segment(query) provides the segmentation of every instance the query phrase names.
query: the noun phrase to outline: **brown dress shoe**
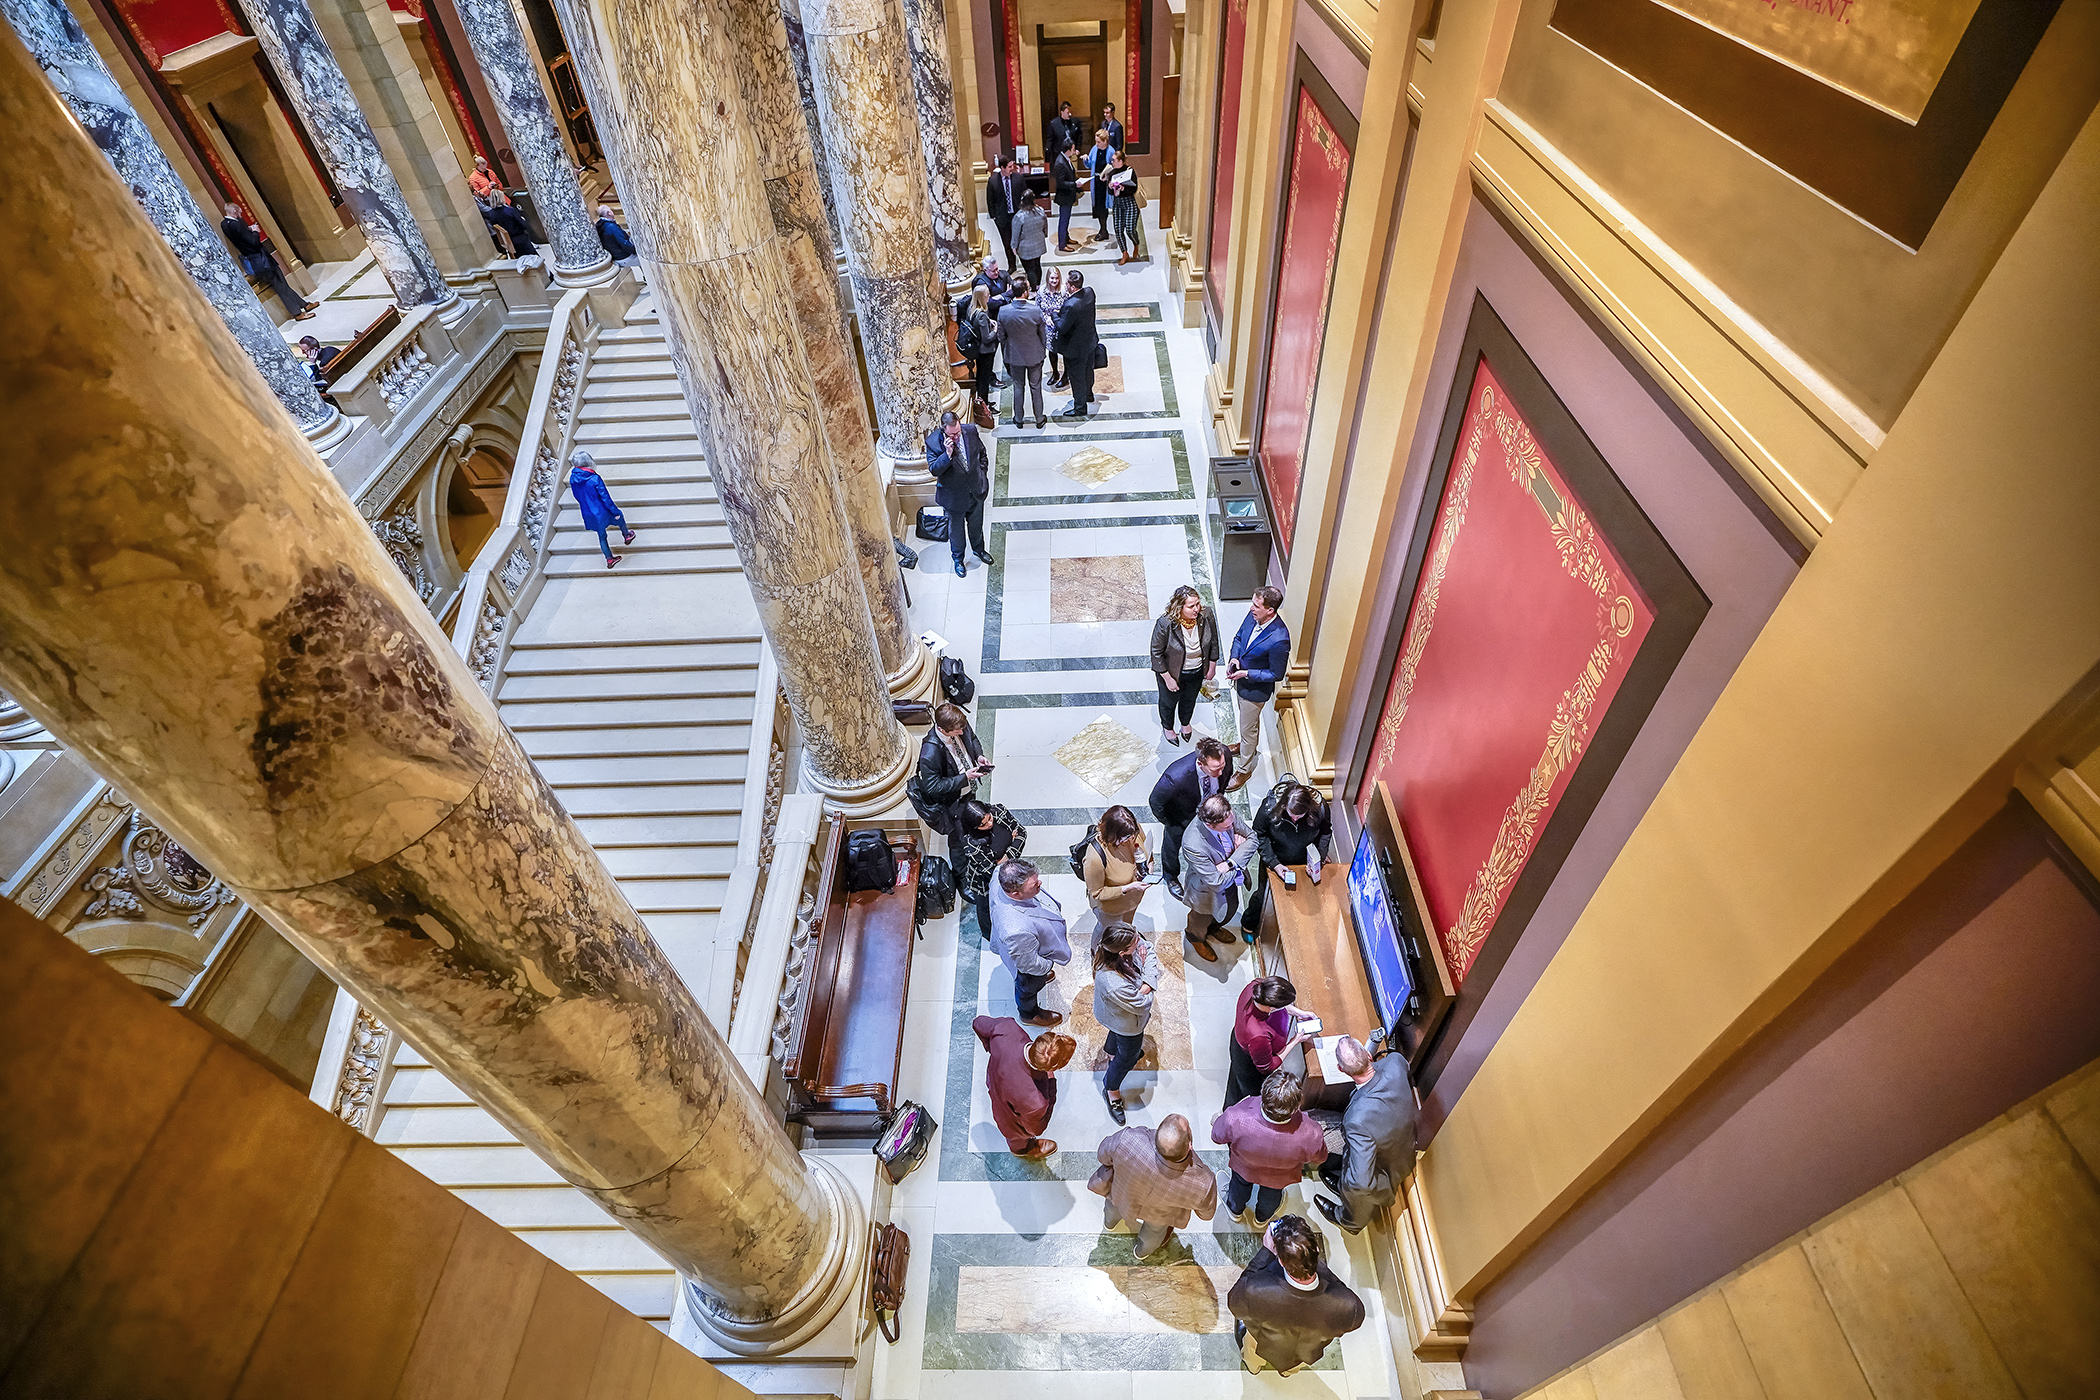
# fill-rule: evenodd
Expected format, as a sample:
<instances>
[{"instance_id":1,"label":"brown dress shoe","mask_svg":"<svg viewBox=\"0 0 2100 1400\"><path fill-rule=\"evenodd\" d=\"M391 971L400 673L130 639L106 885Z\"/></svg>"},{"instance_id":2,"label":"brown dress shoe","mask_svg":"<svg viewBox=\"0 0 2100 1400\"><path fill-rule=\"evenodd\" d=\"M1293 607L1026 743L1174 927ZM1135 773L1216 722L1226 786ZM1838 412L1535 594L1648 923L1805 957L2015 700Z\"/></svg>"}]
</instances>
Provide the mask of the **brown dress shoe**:
<instances>
[{"instance_id":1,"label":"brown dress shoe","mask_svg":"<svg viewBox=\"0 0 2100 1400\"><path fill-rule=\"evenodd\" d=\"M1206 931L1206 938L1213 941L1229 944L1234 942L1236 936L1227 925L1213 921Z\"/></svg>"},{"instance_id":2,"label":"brown dress shoe","mask_svg":"<svg viewBox=\"0 0 2100 1400\"><path fill-rule=\"evenodd\" d=\"M1058 1149L1058 1145L1054 1140L1038 1139L1036 1149L1030 1152L1015 1154L1024 1160L1042 1160L1055 1153Z\"/></svg>"},{"instance_id":3,"label":"brown dress shoe","mask_svg":"<svg viewBox=\"0 0 2100 1400\"><path fill-rule=\"evenodd\" d=\"M1202 960L1208 962L1217 962L1217 954L1210 946L1207 938L1190 935L1188 942L1193 952Z\"/></svg>"},{"instance_id":4,"label":"brown dress shoe","mask_svg":"<svg viewBox=\"0 0 2100 1400\"><path fill-rule=\"evenodd\" d=\"M1033 1016L1019 1018L1024 1024L1048 1028L1060 1024L1064 1018L1062 1014L1049 1011L1042 1011Z\"/></svg>"}]
</instances>

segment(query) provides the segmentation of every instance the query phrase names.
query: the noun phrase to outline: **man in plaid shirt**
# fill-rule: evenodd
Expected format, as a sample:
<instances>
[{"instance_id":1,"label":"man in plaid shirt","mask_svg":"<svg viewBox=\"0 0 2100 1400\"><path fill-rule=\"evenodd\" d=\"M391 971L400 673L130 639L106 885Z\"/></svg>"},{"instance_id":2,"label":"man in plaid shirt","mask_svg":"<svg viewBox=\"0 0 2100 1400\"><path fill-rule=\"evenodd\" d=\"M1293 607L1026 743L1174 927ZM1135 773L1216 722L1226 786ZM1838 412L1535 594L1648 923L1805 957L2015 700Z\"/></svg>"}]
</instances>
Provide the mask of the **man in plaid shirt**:
<instances>
[{"instance_id":1,"label":"man in plaid shirt","mask_svg":"<svg viewBox=\"0 0 2100 1400\"><path fill-rule=\"evenodd\" d=\"M1102 1141L1097 1151L1101 1165L1088 1186L1105 1197L1104 1228L1113 1229L1120 1221L1129 1220L1137 1229L1136 1257L1143 1258L1159 1251L1172 1237L1174 1229L1187 1227L1192 1212L1207 1221L1215 1216L1218 1192L1216 1174L1192 1153L1193 1132L1187 1119L1179 1114L1167 1116L1156 1130L1135 1126L1122 1129Z\"/></svg>"}]
</instances>

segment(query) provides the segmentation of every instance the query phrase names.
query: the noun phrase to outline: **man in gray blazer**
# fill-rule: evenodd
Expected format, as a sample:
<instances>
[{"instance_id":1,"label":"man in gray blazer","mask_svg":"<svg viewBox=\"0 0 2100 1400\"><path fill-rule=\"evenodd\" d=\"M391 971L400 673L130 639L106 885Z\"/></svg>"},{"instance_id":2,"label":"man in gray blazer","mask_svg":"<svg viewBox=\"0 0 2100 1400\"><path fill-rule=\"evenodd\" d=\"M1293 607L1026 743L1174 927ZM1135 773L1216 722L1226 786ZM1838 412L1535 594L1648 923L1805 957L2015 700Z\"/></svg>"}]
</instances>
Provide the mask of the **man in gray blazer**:
<instances>
[{"instance_id":1,"label":"man in gray blazer","mask_svg":"<svg viewBox=\"0 0 2100 1400\"><path fill-rule=\"evenodd\" d=\"M1355 1083L1341 1119L1342 1151L1330 1154L1320 1171L1322 1183L1342 1197L1339 1207L1324 1196L1315 1196L1314 1204L1326 1219L1353 1234L1361 1231L1378 1212L1394 1201L1415 1160L1418 1111L1405 1056L1395 1052L1373 1061L1366 1047L1350 1036L1339 1040L1334 1053L1335 1065Z\"/></svg>"},{"instance_id":2,"label":"man in gray blazer","mask_svg":"<svg viewBox=\"0 0 2100 1400\"><path fill-rule=\"evenodd\" d=\"M1221 792L1205 800L1183 834L1181 856L1183 898L1191 909L1187 937L1196 954L1205 961L1216 961L1216 954L1209 946L1210 939L1231 943L1231 931L1225 927L1239 906L1240 889L1250 881L1249 869L1259 851L1252 831Z\"/></svg>"},{"instance_id":3,"label":"man in gray blazer","mask_svg":"<svg viewBox=\"0 0 2100 1400\"><path fill-rule=\"evenodd\" d=\"M1068 963L1072 955L1065 918L1057 901L1041 887L1039 868L1027 860L1009 860L1000 866L989 893L992 948L1014 979L1019 1022L1036 1027L1052 1027L1062 1022L1063 1014L1041 1008L1038 998L1041 991L1054 978L1056 967Z\"/></svg>"},{"instance_id":4,"label":"man in gray blazer","mask_svg":"<svg viewBox=\"0 0 2100 1400\"><path fill-rule=\"evenodd\" d=\"M1024 427L1024 394L1032 391L1037 429L1048 426L1043 394L1042 370L1047 348L1048 332L1041 309L1032 299L1028 282L1020 281L1016 296L999 310L995 333L1013 389L1013 428Z\"/></svg>"}]
</instances>

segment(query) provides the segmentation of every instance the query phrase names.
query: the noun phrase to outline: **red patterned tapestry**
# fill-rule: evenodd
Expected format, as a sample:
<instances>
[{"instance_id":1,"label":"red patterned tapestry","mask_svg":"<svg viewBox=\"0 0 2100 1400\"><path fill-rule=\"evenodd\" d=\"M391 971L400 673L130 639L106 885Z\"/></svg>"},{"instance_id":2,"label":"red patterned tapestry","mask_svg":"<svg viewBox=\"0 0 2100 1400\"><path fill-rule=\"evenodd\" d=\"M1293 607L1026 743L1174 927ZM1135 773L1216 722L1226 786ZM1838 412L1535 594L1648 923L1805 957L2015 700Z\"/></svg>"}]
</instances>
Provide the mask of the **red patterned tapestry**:
<instances>
[{"instance_id":1,"label":"red patterned tapestry","mask_svg":"<svg viewBox=\"0 0 2100 1400\"><path fill-rule=\"evenodd\" d=\"M1217 288L1229 243L1246 20L1246 0L1226 0L1216 137L1212 220L1206 262L1206 292L1214 323L1223 318Z\"/></svg>"},{"instance_id":2,"label":"red patterned tapestry","mask_svg":"<svg viewBox=\"0 0 2100 1400\"><path fill-rule=\"evenodd\" d=\"M1142 32L1142 7L1151 0L1127 0L1124 39L1126 58L1126 103L1123 114L1126 146L1144 141L1141 132Z\"/></svg>"},{"instance_id":3,"label":"red patterned tapestry","mask_svg":"<svg viewBox=\"0 0 2100 1400\"><path fill-rule=\"evenodd\" d=\"M1257 454L1273 510L1276 539L1285 558L1290 554L1329 299L1351 163L1350 148L1309 87L1301 83L1295 117L1284 228Z\"/></svg>"},{"instance_id":4,"label":"red patterned tapestry","mask_svg":"<svg viewBox=\"0 0 2100 1400\"><path fill-rule=\"evenodd\" d=\"M1005 76L1010 117L1009 130L1004 134L1003 147L1009 152L1019 145L1028 143L1028 129L1019 62L1018 0L1007 0L1001 8L1005 47Z\"/></svg>"},{"instance_id":5,"label":"red patterned tapestry","mask_svg":"<svg viewBox=\"0 0 2100 1400\"><path fill-rule=\"evenodd\" d=\"M1417 580L1405 632L1356 803L1361 814L1382 778L1391 790L1453 982L1461 986L1655 619L1654 606L1600 533L1483 356L1479 365Z\"/></svg>"}]
</instances>

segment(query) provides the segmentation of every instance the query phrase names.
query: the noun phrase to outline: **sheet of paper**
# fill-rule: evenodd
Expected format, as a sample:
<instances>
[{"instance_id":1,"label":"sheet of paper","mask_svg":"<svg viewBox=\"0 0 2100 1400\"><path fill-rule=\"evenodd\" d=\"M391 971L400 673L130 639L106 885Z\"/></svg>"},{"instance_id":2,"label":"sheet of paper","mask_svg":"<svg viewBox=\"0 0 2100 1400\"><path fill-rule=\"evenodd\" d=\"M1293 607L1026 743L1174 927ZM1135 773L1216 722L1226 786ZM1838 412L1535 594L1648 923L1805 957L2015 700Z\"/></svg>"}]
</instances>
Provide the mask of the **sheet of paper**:
<instances>
[{"instance_id":1,"label":"sheet of paper","mask_svg":"<svg viewBox=\"0 0 2100 1400\"><path fill-rule=\"evenodd\" d=\"M1316 1037L1305 1046L1310 1072L1329 1082L1337 1081L1344 1077L1336 1066L1332 1057L1341 1037L1340 1035Z\"/></svg>"}]
</instances>

